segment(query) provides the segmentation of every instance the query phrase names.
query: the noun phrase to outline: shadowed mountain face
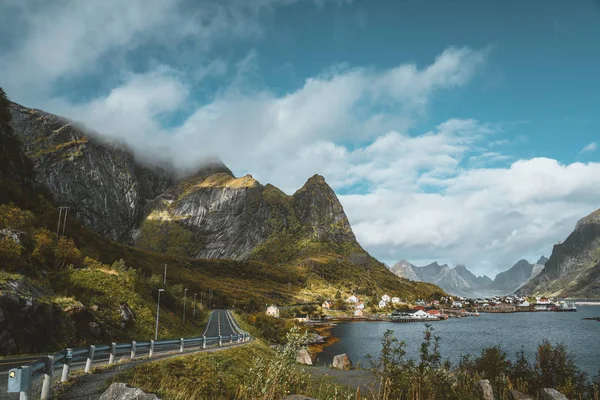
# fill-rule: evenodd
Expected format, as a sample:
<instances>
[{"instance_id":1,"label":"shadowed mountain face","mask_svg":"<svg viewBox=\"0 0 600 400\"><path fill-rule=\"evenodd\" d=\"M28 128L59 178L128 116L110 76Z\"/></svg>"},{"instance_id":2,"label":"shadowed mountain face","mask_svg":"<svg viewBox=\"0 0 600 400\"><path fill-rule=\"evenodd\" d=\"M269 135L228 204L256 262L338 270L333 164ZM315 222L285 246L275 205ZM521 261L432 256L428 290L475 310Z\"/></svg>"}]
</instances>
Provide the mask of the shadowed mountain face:
<instances>
[{"instance_id":1,"label":"shadowed mountain face","mask_svg":"<svg viewBox=\"0 0 600 400\"><path fill-rule=\"evenodd\" d=\"M557 297L600 297L600 209L578 221L575 229L563 243L555 245L552 253L541 272L527 284L517 290L517 294L524 295L531 294L538 295L547 295Z\"/></svg>"},{"instance_id":2,"label":"shadowed mountain face","mask_svg":"<svg viewBox=\"0 0 600 400\"><path fill-rule=\"evenodd\" d=\"M434 283L449 293L467 297L473 296L505 295L511 293L529 281L541 271L546 258L542 256L536 265L532 265L525 260L521 260L508 270L498 274L494 280L486 276L477 276L467 269L465 265L459 264L454 269L445 264L441 265L436 262L423 267L417 267L404 260L394 265L391 269L396 275L412 280Z\"/></svg>"}]
</instances>

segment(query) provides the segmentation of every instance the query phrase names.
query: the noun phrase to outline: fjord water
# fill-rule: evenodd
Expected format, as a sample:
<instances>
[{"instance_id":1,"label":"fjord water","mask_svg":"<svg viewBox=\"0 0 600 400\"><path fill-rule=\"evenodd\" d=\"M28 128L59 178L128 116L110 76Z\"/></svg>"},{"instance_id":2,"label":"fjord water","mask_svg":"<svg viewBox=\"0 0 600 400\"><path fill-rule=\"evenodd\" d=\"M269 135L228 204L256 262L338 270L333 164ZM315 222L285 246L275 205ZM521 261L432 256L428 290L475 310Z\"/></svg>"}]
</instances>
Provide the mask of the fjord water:
<instances>
[{"instance_id":1,"label":"fjord water","mask_svg":"<svg viewBox=\"0 0 600 400\"><path fill-rule=\"evenodd\" d=\"M463 354L478 355L483 348L500 344L511 360L515 360L515 353L523 348L530 361L534 361L537 345L544 339L548 339L552 344L564 343L573 356L578 367L590 375L595 375L600 367L600 322L592 320L584 320L583 317L600 317L600 306L579 306L578 312L526 312L501 314L481 313L479 317L456 318L431 323L435 334L440 337L441 356L456 365ZM392 330L397 338L407 343L407 357L417 358L425 327L425 323L361 322L339 323L330 330L339 341L327 347L317 357L317 364L331 364L334 354L347 353L354 364L358 362L365 368L369 367L367 354L378 357L381 347L381 339L386 330Z\"/></svg>"}]
</instances>

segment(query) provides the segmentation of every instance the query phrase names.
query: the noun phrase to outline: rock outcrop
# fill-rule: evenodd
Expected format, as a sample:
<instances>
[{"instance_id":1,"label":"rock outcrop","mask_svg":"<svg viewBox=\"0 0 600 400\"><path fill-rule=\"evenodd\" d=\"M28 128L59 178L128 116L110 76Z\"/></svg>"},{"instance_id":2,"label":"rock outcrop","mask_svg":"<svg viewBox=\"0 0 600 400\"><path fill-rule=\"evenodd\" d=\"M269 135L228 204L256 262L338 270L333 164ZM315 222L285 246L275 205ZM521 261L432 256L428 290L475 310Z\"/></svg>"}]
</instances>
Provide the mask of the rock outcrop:
<instances>
[{"instance_id":1,"label":"rock outcrop","mask_svg":"<svg viewBox=\"0 0 600 400\"><path fill-rule=\"evenodd\" d=\"M296 359L297 363L307 365L313 365L311 356L307 349L303 348L298 351Z\"/></svg>"},{"instance_id":2,"label":"rock outcrop","mask_svg":"<svg viewBox=\"0 0 600 400\"><path fill-rule=\"evenodd\" d=\"M575 229L563 243L554 246L552 254L539 274L528 283L515 292L520 295L544 295L556 297L600 297L600 211L599 209L578 222Z\"/></svg>"},{"instance_id":3,"label":"rock outcrop","mask_svg":"<svg viewBox=\"0 0 600 400\"><path fill-rule=\"evenodd\" d=\"M488 379L484 380L480 380L474 383L473 390L480 400L495 400L493 389Z\"/></svg>"},{"instance_id":4,"label":"rock outcrop","mask_svg":"<svg viewBox=\"0 0 600 400\"><path fill-rule=\"evenodd\" d=\"M153 394L149 394L138 388L132 387L124 383L112 383L108 388L99 398L101 400L161 400L157 396Z\"/></svg>"},{"instance_id":5,"label":"rock outcrop","mask_svg":"<svg viewBox=\"0 0 600 400\"><path fill-rule=\"evenodd\" d=\"M336 369L350 369L352 366L351 362L347 354L343 353L344 354L335 355L333 359L332 367Z\"/></svg>"}]
</instances>

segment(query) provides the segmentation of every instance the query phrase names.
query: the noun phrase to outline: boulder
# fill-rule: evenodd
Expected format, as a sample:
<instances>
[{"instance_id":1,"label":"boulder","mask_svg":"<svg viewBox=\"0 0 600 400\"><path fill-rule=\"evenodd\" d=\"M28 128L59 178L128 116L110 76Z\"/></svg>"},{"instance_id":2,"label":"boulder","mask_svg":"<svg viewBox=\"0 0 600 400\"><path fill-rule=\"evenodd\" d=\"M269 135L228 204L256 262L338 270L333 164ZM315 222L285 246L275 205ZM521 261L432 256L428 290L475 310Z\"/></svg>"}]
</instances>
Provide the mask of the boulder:
<instances>
[{"instance_id":1,"label":"boulder","mask_svg":"<svg viewBox=\"0 0 600 400\"><path fill-rule=\"evenodd\" d=\"M509 398L512 400L532 400L532 398L531 397L516 390L510 390L509 394Z\"/></svg>"},{"instance_id":2,"label":"boulder","mask_svg":"<svg viewBox=\"0 0 600 400\"><path fill-rule=\"evenodd\" d=\"M124 329L136 323L136 316L133 310L125 303L124 303L120 305L121 324L120 322L120 324L122 329Z\"/></svg>"},{"instance_id":3,"label":"boulder","mask_svg":"<svg viewBox=\"0 0 600 400\"><path fill-rule=\"evenodd\" d=\"M352 365L350 360L347 354L343 353L343 354L336 355L334 356L332 366L337 369L350 369Z\"/></svg>"},{"instance_id":4,"label":"boulder","mask_svg":"<svg viewBox=\"0 0 600 400\"><path fill-rule=\"evenodd\" d=\"M488 379L484 380L480 380L476 382L473 387L473 390L476 394L481 400L495 400L492 387Z\"/></svg>"},{"instance_id":5,"label":"boulder","mask_svg":"<svg viewBox=\"0 0 600 400\"><path fill-rule=\"evenodd\" d=\"M542 400L568 400L567 397L562 394L555 389L551 388L544 388L539 390L539 399Z\"/></svg>"},{"instance_id":6,"label":"boulder","mask_svg":"<svg viewBox=\"0 0 600 400\"><path fill-rule=\"evenodd\" d=\"M142 389L132 387L124 383L114 383L109 386L109 388L100 396L100 400L160 400L156 395L152 394L148 394L141 390Z\"/></svg>"},{"instance_id":7,"label":"boulder","mask_svg":"<svg viewBox=\"0 0 600 400\"><path fill-rule=\"evenodd\" d=\"M298 364L313 365L311 357L307 349L303 348L298 351L296 360Z\"/></svg>"}]
</instances>

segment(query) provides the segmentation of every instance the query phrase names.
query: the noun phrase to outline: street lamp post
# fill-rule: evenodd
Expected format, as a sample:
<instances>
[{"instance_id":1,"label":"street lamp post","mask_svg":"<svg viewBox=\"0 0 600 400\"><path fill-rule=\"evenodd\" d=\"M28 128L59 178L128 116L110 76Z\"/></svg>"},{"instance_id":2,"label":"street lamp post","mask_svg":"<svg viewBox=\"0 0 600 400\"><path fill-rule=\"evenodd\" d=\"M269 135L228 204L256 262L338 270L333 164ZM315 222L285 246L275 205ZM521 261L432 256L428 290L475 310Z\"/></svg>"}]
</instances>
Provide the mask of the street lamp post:
<instances>
[{"instance_id":1,"label":"street lamp post","mask_svg":"<svg viewBox=\"0 0 600 400\"><path fill-rule=\"evenodd\" d=\"M164 274L163 283L166 287L166 283L167 269L167 265L165 262L165 269Z\"/></svg>"},{"instance_id":2,"label":"street lamp post","mask_svg":"<svg viewBox=\"0 0 600 400\"><path fill-rule=\"evenodd\" d=\"M158 299L157 304L156 323L155 336L155 340L158 340L158 336L159 318L160 298L160 293L164 291L164 289L158 289Z\"/></svg>"},{"instance_id":3,"label":"street lamp post","mask_svg":"<svg viewBox=\"0 0 600 400\"><path fill-rule=\"evenodd\" d=\"M184 290L184 294L183 311L183 324L185 324L185 316L186 300L186 294L188 290L187 288L185 289Z\"/></svg>"}]
</instances>

